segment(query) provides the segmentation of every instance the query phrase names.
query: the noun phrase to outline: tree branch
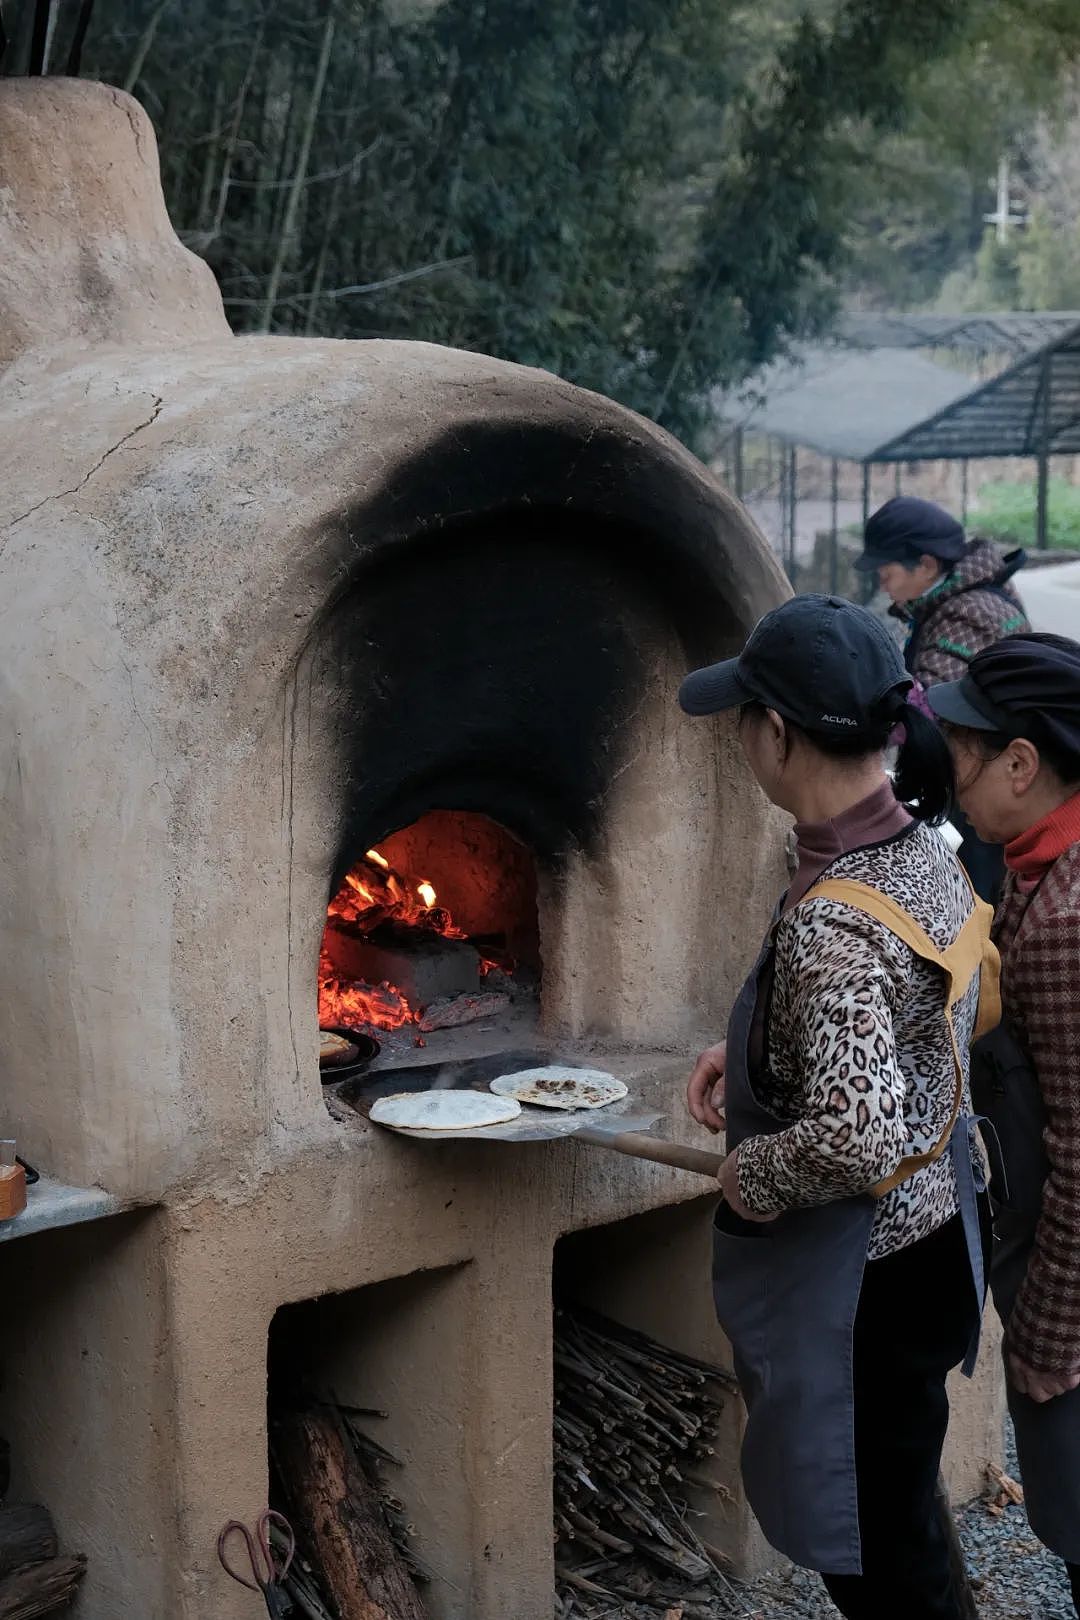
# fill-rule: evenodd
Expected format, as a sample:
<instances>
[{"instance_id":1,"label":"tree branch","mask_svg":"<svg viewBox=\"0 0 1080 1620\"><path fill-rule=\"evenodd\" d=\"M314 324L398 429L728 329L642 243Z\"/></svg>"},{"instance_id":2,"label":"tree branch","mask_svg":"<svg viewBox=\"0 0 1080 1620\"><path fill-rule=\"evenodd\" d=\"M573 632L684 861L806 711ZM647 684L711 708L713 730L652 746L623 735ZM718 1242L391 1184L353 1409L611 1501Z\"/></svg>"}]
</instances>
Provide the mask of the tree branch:
<instances>
[{"instance_id":1,"label":"tree branch","mask_svg":"<svg viewBox=\"0 0 1080 1620\"><path fill-rule=\"evenodd\" d=\"M302 306L315 298L330 300L370 294L412 281L471 262L472 255L463 255L420 267L368 283L342 287L314 293L297 293L282 298L277 301L292 307ZM227 305L242 307L264 307L266 298L225 297L222 301Z\"/></svg>"}]
</instances>

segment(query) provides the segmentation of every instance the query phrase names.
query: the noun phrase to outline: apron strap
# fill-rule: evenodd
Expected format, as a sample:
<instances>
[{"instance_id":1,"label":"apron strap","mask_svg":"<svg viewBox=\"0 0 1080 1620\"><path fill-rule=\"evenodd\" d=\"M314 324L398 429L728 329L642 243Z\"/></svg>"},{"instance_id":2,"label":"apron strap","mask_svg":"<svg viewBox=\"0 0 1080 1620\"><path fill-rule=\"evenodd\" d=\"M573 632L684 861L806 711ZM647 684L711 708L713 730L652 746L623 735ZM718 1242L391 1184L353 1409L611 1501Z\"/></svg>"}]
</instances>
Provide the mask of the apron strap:
<instances>
[{"instance_id":1,"label":"apron strap","mask_svg":"<svg viewBox=\"0 0 1080 1620\"><path fill-rule=\"evenodd\" d=\"M904 1156L890 1176L869 1189L879 1199L941 1157L949 1144L963 1101L964 1069L953 1017L954 1006L965 996L974 978L979 974L979 1002L975 1038L999 1022L1001 1011L999 986L1000 966L997 950L989 937L993 909L972 893L973 908L953 942L944 949L938 947L913 916L894 899L871 885L853 879L825 878L813 885L799 901L799 906L811 899L832 899L849 905L877 920L921 958L931 962L944 972L946 984L944 1015L952 1048L954 1071L954 1094L950 1117L937 1143L927 1152Z\"/></svg>"}]
</instances>

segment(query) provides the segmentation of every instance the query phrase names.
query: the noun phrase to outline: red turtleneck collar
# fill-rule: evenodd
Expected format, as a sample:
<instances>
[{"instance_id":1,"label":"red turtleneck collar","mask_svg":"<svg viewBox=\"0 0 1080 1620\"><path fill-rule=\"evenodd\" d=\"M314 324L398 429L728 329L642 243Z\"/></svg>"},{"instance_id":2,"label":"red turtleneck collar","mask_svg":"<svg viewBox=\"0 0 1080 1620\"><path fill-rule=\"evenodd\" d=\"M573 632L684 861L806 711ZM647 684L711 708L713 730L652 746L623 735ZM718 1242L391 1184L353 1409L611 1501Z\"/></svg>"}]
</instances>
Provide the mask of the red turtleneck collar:
<instances>
[{"instance_id":1,"label":"red turtleneck collar","mask_svg":"<svg viewBox=\"0 0 1080 1620\"><path fill-rule=\"evenodd\" d=\"M1079 792L1015 838L1005 846L1005 860L1008 867L1022 879L1040 879L1061 855L1072 845L1080 841L1080 794Z\"/></svg>"}]
</instances>

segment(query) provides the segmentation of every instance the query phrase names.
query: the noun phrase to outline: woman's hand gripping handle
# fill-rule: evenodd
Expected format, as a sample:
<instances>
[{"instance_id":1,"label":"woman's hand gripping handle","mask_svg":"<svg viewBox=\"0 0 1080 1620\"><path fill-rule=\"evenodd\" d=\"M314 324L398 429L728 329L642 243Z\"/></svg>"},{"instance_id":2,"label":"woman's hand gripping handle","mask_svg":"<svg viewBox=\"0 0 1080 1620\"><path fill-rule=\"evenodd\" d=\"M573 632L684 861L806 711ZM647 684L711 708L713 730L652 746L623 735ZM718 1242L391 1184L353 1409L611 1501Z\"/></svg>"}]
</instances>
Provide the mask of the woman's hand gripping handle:
<instances>
[{"instance_id":1,"label":"woman's hand gripping handle","mask_svg":"<svg viewBox=\"0 0 1080 1620\"><path fill-rule=\"evenodd\" d=\"M724 1110L726 1069L726 1041L706 1049L697 1060L687 1085L687 1106L693 1119L714 1134L725 1131L726 1119ZM748 1208L743 1201L739 1189L737 1169L738 1149L726 1154L719 1171L718 1178L720 1189L726 1203L739 1217L752 1222L766 1222L776 1218L775 1214L761 1214Z\"/></svg>"},{"instance_id":2,"label":"woman's hand gripping handle","mask_svg":"<svg viewBox=\"0 0 1080 1620\"><path fill-rule=\"evenodd\" d=\"M704 1051L698 1059L689 1079L687 1090L687 1103L689 1111L694 1120L715 1134L722 1132L726 1124L724 1111L726 1060L726 1042L720 1042Z\"/></svg>"}]
</instances>

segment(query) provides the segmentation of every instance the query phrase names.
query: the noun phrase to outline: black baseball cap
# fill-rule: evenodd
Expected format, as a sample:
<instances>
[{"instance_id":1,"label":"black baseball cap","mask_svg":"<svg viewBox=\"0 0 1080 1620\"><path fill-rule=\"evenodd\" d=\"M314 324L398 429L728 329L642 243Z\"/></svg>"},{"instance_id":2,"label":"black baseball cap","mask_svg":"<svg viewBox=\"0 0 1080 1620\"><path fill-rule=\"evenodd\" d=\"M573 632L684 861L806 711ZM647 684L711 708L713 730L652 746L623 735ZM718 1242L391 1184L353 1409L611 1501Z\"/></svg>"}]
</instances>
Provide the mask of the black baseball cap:
<instances>
[{"instance_id":1,"label":"black baseball cap","mask_svg":"<svg viewBox=\"0 0 1080 1620\"><path fill-rule=\"evenodd\" d=\"M755 628L740 656L692 672L681 684L678 703L690 715L710 715L749 702L761 702L808 732L837 737L877 732L888 715L887 700L892 693L898 710L912 684L896 643L883 624L866 609L839 597L810 594L794 597L765 616Z\"/></svg>"},{"instance_id":2,"label":"black baseball cap","mask_svg":"<svg viewBox=\"0 0 1080 1620\"><path fill-rule=\"evenodd\" d=\"M869 517L864 530L864 551L855 561L855 568L867 573L890 563L914 564L922 555L930 555L952 564L963 555L966 542L963 526L944 509L932 502L914 497L897 496L891 499Z\"/></svg>"},{"instance_id":3,"label":"black baseball cap","mask_svg":"<svg viewBox=\"0 0 1080 1620\"><path fill-rule=\"evenodd\" d=\"M1054 747L1069 756L1080 756L1080 644L1069 638L1046 633L1029 632L1001 639L975 656L960 680L934 686L926 693L930 706L941 719L961 727L1013 737L1026 737L1037 745Z\"/></svg>"}]
</instances>

